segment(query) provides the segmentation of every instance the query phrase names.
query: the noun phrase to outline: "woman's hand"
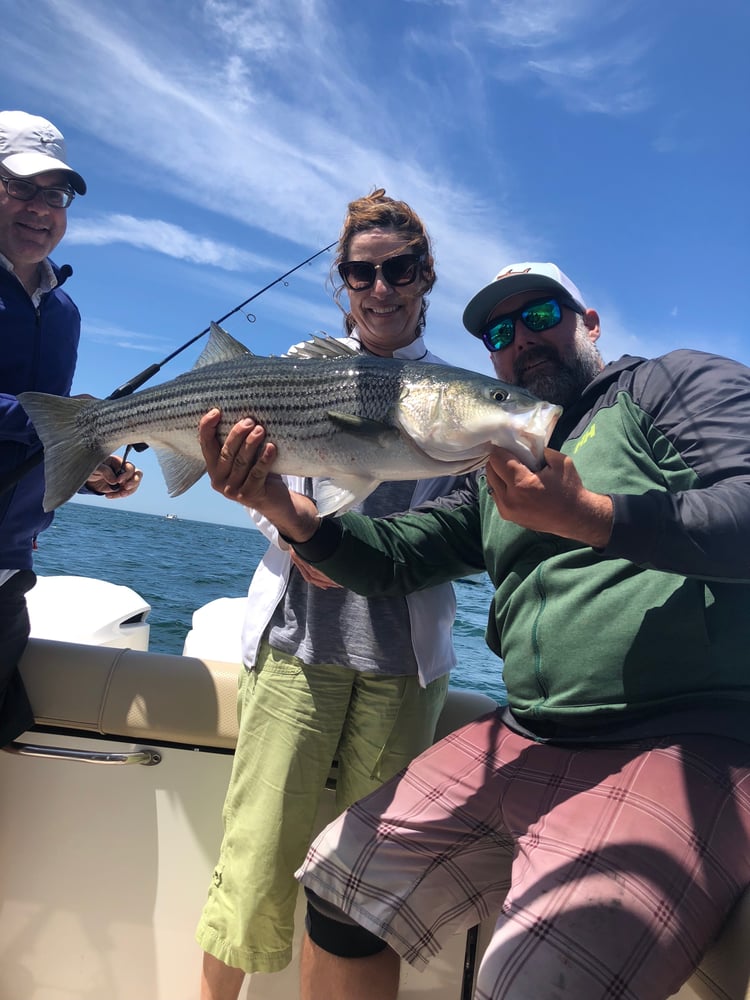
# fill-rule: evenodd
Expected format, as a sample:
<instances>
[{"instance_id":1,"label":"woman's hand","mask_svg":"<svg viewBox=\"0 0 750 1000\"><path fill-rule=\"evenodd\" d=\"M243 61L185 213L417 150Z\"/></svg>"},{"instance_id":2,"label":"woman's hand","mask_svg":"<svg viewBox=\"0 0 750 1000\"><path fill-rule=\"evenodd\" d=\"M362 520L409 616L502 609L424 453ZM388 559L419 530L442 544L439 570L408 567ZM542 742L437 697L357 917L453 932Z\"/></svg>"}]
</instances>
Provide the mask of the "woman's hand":
<instances>
[{"instance_id":1,"label":"woman's hand","mask_svg":"<svg viewBox=\"0 0 750 1000\"><path fill-rule=\"evenodd\" d=\"M292 563L295 565L305 581L309 584L325 590L335 588L341 589L341 585L337 583L310 564L301 559L292 548L290 551Z\"/></svg>"},{"instance_id":2,"label":"woman's hand","mask_svg":"<svg viewBox=\"0 0 750 1000\"><path fill-rule=\"evenodd\" d=\"M321 521L312 499L290 491L281 477L271 471L277 453L274 444L265 441L265 429L251 418L242 419L231 428L223 444L216 433L222 415L217 407L203 416L199 425L199 440L213 489L242 505L256 510L274 524L283 536L297 542L307 541L315 532Z\"/></svg>"}]
</instances>

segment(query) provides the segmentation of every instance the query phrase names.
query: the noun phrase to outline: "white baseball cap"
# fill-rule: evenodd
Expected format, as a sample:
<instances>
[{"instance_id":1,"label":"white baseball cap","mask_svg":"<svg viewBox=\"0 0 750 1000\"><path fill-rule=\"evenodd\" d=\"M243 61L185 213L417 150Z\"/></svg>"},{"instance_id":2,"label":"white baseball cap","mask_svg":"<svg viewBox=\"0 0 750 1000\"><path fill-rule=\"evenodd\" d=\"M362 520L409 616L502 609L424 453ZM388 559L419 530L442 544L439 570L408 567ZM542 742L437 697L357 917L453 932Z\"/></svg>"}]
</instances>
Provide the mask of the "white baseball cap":
<instances>
[{"instance_id":1,"label":"white baseball cap","mask_svg":"<svg viewBox=\"0 0 750 1000\"><path fill-rule=\"evenodd\" d=\"M86 194L86 183L80 174L68 166L65 141L61 132L50 122L44 118L21 111L0 111L0 166L16 178L28 178L47 171L58 170L66 173L74 190L81 195Z\"/></svg>"},{"instance_id":2,"label":"white baseball cap","mask_svg":"<svg viewBox=\"0 0 750 1000\"><path fill-rule=\"evenodd\" d=\"M480 337L491 312L504 300L518 293L526 291L551 291L562 294L564 302L570 302L583 313L587 309L580 291L555 263L525 262L510 265L502 269L495 277L492 282L484 287L470 300L463 313L463 323L467 330L475 336Z\"/></svg>"}]
</instances>

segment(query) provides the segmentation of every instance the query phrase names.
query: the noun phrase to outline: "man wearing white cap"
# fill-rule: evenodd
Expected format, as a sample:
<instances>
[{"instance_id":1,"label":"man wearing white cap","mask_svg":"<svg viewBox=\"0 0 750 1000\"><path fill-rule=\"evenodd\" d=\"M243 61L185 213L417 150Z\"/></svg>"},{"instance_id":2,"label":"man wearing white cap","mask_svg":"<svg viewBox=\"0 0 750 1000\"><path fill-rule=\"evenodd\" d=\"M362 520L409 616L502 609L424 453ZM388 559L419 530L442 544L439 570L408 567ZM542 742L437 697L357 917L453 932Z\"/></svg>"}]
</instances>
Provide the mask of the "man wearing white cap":
<instances>
[{"instance_id":1,"label":"man wearing white cap","mask_svg":"<svg viewBox=\"0 0 750 1000\"><path fill-rule=\"evenodd\" d=\"M42 466L28 461L42 447L16 396L31 389L68 396L72 384L80 332L80 317L77 307L60 286L73 272L69 266L58 267L48 258L66 232L66 211L75 196L86 194L85 179L68 165L64 136L49 120L20 111L1 111L0 116L0 335L3 344L0 359L0 748L9 742L34 722L31 708L17 667L30 631L25 595L35 582L31 559L38 535L51 524L52 516L43 511L44 476ZM85 490L117 499L133 493L140 481L140 471L113 455L90 477Z\"/></svg>"},{"instance_id":2,"label":"man wearing white cap","mask_svg":"<svg viewBox=\"0 0 750 1000\"><path fill-rule=\"evenodd\" d=\"M484 341L499 379L525 387L539 397L565 406L577 398L582 390L605 365L596 346L600 331L598 313L587 308L579 288L553 263L527 263L506 267L472 299L465 309L463 319L467 330Z\"/></svg>"},{"instance_id":3,"label":"man wearing white cap","mask_svg":"<svg viewBox=\"0 0 750 1000\"><path fill-rule=\"evenodd\" d=\"M422 969L452 934L498 916L478 972L476 1000L663 1000L680 989L750 883L750 674L746 666L750 636L750 368L710 353L681 349L651 360L627 356L604 366L598 351L599 317L555 264L529 262L506 267L468 303L464 325L489 348L497 374L563 405L540 471L534 472L498 447L469 488L402 515L377 520L348 513L322 522L310 500L287 492L272 471L273 443L253 447L239 434L234 444L248 468L242 496L276 525L302 558L344 586L369 597L398 594L486 569L495 587L486 633L487 643L502 660L509 704L444 738L393 779L343 813L315 840L298 875L308 895L308 932L302 956L302 1000L391 1000L397 995L400 958Z\"/></svg>"}]
</instances>

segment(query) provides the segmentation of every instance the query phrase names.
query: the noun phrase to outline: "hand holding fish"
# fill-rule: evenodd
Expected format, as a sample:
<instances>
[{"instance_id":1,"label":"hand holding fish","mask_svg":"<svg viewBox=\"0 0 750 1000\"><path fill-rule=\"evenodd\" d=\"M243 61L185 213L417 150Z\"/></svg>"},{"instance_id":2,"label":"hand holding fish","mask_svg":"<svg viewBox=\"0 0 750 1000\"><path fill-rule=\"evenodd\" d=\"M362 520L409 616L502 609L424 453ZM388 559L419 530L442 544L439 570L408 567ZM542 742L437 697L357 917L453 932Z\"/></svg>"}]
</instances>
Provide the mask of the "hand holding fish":
<instances>
[{"instance_id":1,"label":"hand holding fish","mask_svg":"<svg viewBox=\"0 0 750 1000\"><path fill-rule=\"evenodd\" d=\"M313 535L320 522L317 509L311 499L289 490L282 478L270 471L276 456L276 446L265 440L265 429L251 418L244 418L231 428L222 444L217 434L222 412L214 408L201 418L199 425L199 442L213 489L230 499L256 510L271 521L285 537L298 542L306 541Z\"/></svg>"},{"instance_id":2,"label":"hand holding fish","mask_svg":"<svg viewBox=\"0 0 750 1000\"><path fill-rule=\"evenodd\" d=\"M102 495L109 499L120 499L132 495L138 488L142 480L142 471L129 462L123 462L119 455L113 454L103 461L86 481L86 486L95 493Z\"/></svg>"},{"instance_id":3,"label":"hand holding fish","mask_svg":"<svg viewBox=\"0 0 750 1000\"><path fill-rule=\"evenodd\" d=\"M578 541L596 548L605 548L611 534L613 515L613 502L609 496L593 493L585 488L571 458L549 448L545 449L544 456L547 464L535 473L521 462L507 449L494 447L486 467L487 482L498 511L504 519L529 529L553 534Z\"/></svg>"}]
</instances>

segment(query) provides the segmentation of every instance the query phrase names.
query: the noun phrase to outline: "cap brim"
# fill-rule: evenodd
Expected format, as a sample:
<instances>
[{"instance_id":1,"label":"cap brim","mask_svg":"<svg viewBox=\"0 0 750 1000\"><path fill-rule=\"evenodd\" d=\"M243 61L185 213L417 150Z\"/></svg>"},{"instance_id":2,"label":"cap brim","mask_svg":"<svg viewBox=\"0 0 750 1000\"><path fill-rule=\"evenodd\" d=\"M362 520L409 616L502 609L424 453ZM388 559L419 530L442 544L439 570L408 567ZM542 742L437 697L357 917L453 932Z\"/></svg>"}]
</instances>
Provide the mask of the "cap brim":
<instances>
[{"instance_id":1,"label":"cap brim","mask_svg":"<svg viewBox=\"0 0 750 1000\"><path fill-rule=\"evenodd\" d=\"M509 275L493 281L482 289L470 300L463 313L463 323L466 329L476 337L480 337L490 314L499 304L513 295L524 292L553 290L568 302L573 302L583 309L582 303L577 302L563 285L551 278L543 275L518 273Z\"/></svg>"},{"instance_id":2,"label":"cap brim","mask_svg":"<svg viewBox=\"0 0 750 1000\"><path fill-rule=\"evenodd\" d=\"M86 183L80 174L73 170L62 161L41 153L26 152L8 155L3 161L1 166L18 178L27 178L50 171L61 171L67 175L75 192L80 195L85 195L87 188Z\"/></svg>"}]
</instances>

